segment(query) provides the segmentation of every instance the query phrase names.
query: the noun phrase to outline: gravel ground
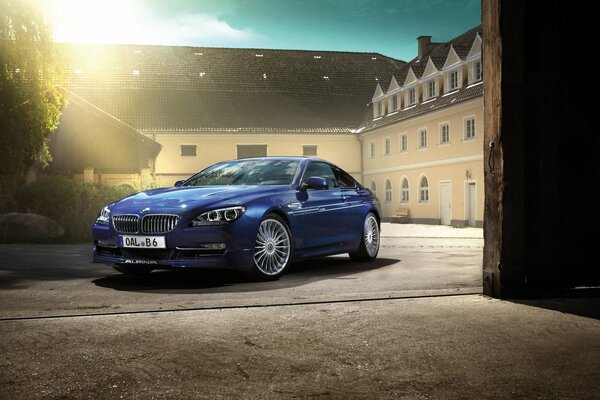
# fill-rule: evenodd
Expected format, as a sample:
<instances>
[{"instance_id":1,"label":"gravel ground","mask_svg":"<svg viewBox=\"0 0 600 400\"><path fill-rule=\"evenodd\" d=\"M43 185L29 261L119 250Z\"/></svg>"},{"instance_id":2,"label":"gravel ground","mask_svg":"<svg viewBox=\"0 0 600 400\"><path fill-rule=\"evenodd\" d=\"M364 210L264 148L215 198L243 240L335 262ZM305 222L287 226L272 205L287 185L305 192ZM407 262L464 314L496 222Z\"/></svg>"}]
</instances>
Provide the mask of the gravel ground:
<instances>
[{"instance_id":1,"label":"gravel ground","mask_svg":"<svg viewBox=\"0 0 600 400\"><path fill-rule=\"evenodd\" d=\"M233 309L25 320L0 322L0 398L5 399L64 398L116 399L120 398L303 399L597 399L600 389L600 320L517 303L489 299L478 295L464 296Z\"/></svg>"},{"instance_id":2,"label":"gravel ground","mask_svg":"<svg viewBox=\"0 0 600 400\"><path fill-rule=\"evenodd\" d=\"M409 224L381 223L381 236L384 237L407 238L464 238L483 239L483 229L479 228L469 227L455 228L451 226L439 225Z\"/></svg>"},{"instance_id":3,"label":"gravel ground","mask_svg":"<svg viewBox=\"0 0 600 400\"><path fill-rule=\"evenodd\" d=\"M600 386L600 295L593 289L583 291L587 296L577 298L508 302L460 292L480 293L482 229L436 226L383 224L381 257L373 264L352 263L342 256L299 264L278 282L262 283L243 282L228 274L160 272L138 281L114 273L110 267L89 263L89 245L24 247L20 245L0 246L0 399L480 399L599 399Z\"/></svg>"}]
</instances>

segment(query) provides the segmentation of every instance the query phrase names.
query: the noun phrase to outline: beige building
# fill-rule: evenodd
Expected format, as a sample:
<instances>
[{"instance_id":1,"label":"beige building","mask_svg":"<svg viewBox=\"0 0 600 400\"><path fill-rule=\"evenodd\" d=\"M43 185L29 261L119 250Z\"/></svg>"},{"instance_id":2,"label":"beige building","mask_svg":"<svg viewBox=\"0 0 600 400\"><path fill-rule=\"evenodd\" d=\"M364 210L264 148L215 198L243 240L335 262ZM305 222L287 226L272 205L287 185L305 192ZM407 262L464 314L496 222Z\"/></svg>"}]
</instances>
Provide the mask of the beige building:
<instances>
[{"instance_id":1,"label":"beige building","mask_svg":"<svg viewBox=\"0 0 600 400\"><path fill-rule=\"evenodd\" d=\"M377 85L369 111L358 130L362 149L363 183L375 191L382 202L384 216L392 220L408 218L412 222L467 226L482 226L484 193L483 178L483 96L480 28L476 28L446 43L430 43L430 37L419 37L419 56L404 66L393 76L385 89Z\"/></svg>"},{"instance_id":2,"label":"beige building","mask_svg":"<svg viewBox=\"0 0 600 400\"><path fill-rule=\"evenodd\" d=\"M54 148L65 150L55 154L55 171L81 179L116 184L153 180L155 184L170 185L218 161L254 156L306 156L326 159L340 166L375 191L382 202L385 219L391 220L466 225L481 225L483 209L482 162L482 130L481 38L477 27L447 43L431 43L428 36L419 38L419 57L408 63L375 53L121 45L62 45L60 52L66 80L63 84L73 101L64 111L70 122L60 126L52 137ZM113 147L101 157L79 157L76 164L67 145L80 137L78 145L91 149ZM90 124L78 121L91 113L98 116L103 128L88 132ZM69 112L69 107L78 107L78 112ZM118 140L120 135L127 135L128 140ZM138 161L125 163L129 156Z\"/></svg>"}]
</instances>

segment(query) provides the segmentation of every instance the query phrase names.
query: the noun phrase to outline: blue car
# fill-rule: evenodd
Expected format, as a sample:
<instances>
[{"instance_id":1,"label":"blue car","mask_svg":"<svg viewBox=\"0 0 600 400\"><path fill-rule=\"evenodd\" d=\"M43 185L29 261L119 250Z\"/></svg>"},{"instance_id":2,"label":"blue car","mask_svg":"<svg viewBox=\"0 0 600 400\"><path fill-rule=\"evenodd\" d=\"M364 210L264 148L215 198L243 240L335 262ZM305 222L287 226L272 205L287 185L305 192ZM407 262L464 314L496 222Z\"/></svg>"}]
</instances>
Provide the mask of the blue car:
<instances>
[{"instance_id":1,"label":"blue car","mask_svg":"<svg viewBox=\"0 0 600 400\"><path fill-rule=\"evenodd\" d=\"M213 165L184 181L176 182L175 187L144 191L110 204L103 208L93 226L93 262L111 264L120 272L131 274L147 273L155 269L194 268L231 268L248 272L261 281L278 279L292 261L347 252L353 260L369 261L375 259L379 251L381 214L379 202L374 194L337 166L320 159L296 157L265 157L226 161Z\"/></svg>"}]
</instances>

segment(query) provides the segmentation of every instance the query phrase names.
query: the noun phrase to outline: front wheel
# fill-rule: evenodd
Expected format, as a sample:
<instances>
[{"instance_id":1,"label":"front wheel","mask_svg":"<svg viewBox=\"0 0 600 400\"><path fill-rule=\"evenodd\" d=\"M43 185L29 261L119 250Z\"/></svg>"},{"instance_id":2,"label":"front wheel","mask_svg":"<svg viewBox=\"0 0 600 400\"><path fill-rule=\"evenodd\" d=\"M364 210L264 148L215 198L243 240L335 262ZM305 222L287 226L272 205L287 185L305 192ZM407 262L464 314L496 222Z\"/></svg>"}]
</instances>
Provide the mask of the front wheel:
<instances>
[{"instance_id":1,"label":"front wheel","mask_svg":"<svg viewBox=\"0 0 600 400\"><path fill-rule=\"evenodd\" d=\"M380 236L379 225L375 216L373 213L368 213L363 224L363 229L361 241L359 248L356 252L349 253L350 258L354 261L372 261L377 257L380 241Z\"/></svg>"},{"instance_id":2,"label":"front wheel","mask_svg":"<svg viewBox=\"0 0 600 400\"><path fill-rule=\"evenodd\" d=\"M290 258L292 246L291 235L285 221L279 215L273 214L268 214L261 223L258 230L255 245L253 270L255 277L262 281L275 280L279 278L290 263Z\"/></svg>"}]
</instances>

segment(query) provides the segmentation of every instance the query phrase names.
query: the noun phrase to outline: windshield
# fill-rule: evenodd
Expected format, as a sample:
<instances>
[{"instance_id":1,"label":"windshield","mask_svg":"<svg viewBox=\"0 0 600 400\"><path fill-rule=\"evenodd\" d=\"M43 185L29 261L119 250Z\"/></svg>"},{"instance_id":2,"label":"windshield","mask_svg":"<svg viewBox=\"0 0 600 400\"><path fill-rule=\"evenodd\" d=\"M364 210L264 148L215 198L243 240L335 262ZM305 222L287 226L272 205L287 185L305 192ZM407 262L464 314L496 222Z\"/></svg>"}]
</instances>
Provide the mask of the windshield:
<instances>
[{"instance_id":1,"label":"windshield","mask_svg":"<svg viewBox=\"0 0 600 400\"><path fill-rule=\"evenodd\" d=\"M234 185L291 185L300 161L286 160L241 160L224 162L212 166L187 180L182 186Z\"/></svg>"}]
</instances>

